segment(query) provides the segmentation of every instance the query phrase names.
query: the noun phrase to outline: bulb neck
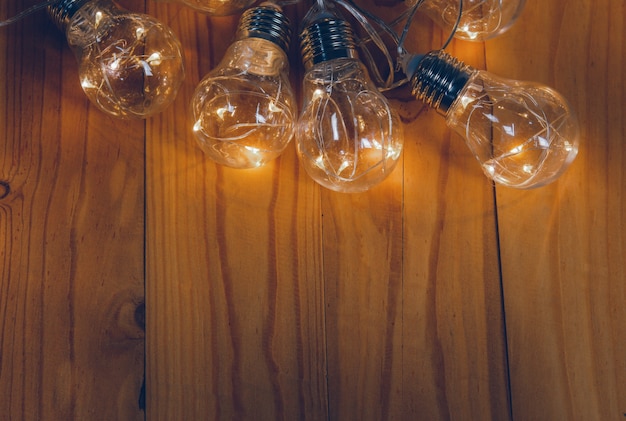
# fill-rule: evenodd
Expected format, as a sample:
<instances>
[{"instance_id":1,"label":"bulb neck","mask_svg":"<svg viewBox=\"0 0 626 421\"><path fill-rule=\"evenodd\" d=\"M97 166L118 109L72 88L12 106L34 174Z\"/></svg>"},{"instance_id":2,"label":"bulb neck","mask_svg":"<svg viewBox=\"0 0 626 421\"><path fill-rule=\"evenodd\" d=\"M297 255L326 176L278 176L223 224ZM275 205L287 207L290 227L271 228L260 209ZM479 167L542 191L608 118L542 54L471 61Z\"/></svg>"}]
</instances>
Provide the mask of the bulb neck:
<instances>
[{"instance_id":1,"label":"bulb neck","mask_svg":"<svg viewBox=\"0 0 626 421\"><path fill-rule=\"evenodd\" d=\"M64 32L69 24L69 22L74 15L83 5L92 0L59 0L58 2L47 7L47 11L51 19L60 30Z\"/></svg>"},{"instance_id":2,"label":"bulb neck","mask_svg":"<svg viewBox=\"0 0 626 421\"><path fill-rule=\"evenodd\" d=\"M307 70L316 64L327 61L342 58L357 58L356 43L355 37L352 29L346 21L333 17L327 17L314 22L303 30L300 36L301 40L300 45L303 65Z\"/></svg>"},{"instance_id":3,"label":"bulb neck","mask_svg":"<svg viewBox=\"0 0 626 421\"><path fill-rule=\"evenodd\" d=\"M277 6L262 6L249 9L244 12L241 17L239 23L236 36L237 40L249 38L261 38L277 44L283 51L287 52L289 48L292 32L289 20Z\"/></svg>"},{"instance_id":4,"label":"bulb neck","mask_svg":"<svg viewBox=\"0 0 626 421\"><path fill-rule=\"evenodd\" d=\"M421 100L444 116L461 93L475 70L442 50L430 52L424 56L413 56L404 62L405 71L410 79L412 93L417 99Z\"/></svg>"}]
</instances>

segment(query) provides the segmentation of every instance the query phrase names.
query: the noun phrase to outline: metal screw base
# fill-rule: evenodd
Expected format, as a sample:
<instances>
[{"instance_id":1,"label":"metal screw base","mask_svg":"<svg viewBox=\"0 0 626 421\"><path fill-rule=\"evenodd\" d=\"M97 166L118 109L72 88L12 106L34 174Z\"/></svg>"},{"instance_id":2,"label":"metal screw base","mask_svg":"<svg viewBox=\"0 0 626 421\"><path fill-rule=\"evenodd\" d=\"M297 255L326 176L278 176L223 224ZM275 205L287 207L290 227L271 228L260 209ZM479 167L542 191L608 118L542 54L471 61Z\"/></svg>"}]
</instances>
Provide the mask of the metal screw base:
<instances>
[{"instance_id":1,"label":"metal screw base","mask_svg":"<svg viewBox=\"0 0 626 421\"><path fill-rule=\"evenodd\" d=\"M260 6L246 10L240 19L237 31L237 39L252 38L261 38L273 42L286 52L288 51L291 39L292 32L289 20L278 7L266 6Z\"/></svg>"},{"instance_id":2,"label":"metal screw base","mask_svg":"<svg viewBox=\"0 0 626 421\"><path fill-rule=\"evenodd\" d=\"M473 69L460 61L441 50L431 52L421 58L414 73L411 77L412 94L418 99L423 101L427 104L444 115L456 99L468 81L473 71Z\"/></svg>"},{"instance_id":3,"label":"metal screw base","mask_svg":"<svg viewBox=\"0 0 626 421\"><path fill-rule=\"evenodd\" d=\"M302 31L300 45L303 64L307 69L318 63L339 58L356 58L357 56L355 36L349 24L341 19L333 18L324 18L310 25Z\"/></svg>"},{"instance_id":4,"label":"metal screw base","mask_svg":"<svg viewBox=\"0 0 626 421\"><path fill-rule=\"evenodd\" d=\"M60 0L58 3L48 6L47 11L49 15L57 27L64 32L71 18L88 0Z\"/></svg>"}]
</instances>

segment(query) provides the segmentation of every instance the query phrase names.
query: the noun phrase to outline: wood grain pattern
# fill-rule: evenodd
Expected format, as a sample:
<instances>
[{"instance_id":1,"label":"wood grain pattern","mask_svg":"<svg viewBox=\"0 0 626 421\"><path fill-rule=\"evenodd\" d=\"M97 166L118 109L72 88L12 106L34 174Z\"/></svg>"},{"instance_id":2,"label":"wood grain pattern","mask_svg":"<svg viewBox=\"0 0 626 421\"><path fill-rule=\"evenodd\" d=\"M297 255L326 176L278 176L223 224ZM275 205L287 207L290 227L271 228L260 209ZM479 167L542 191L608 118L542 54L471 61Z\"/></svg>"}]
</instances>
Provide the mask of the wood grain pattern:
<instances>
[{"instance_id":1,"label":"wood grain pattern","mask_svg":"<svg viewBox=\"0 0 626 421\"><path fill-rule=\"evenodd\" d=\"M534 80L553 86L564 94L578 112L582 129L582 142L578 158L557 184L536 191L520 192L498 189L498 210L513 400L513 412L516 420L589 419L620 420L626 416L626 201L626 131L624 106L626 61L626 7L623 2L530 1L519 24L509 35L487 47L488 69L513 78ZM532 50L533 60L528 60L518 54Z\"/></svg>"},{"instance_id":2,"label":"wood grain pattern","mask_svg":"<svg viewBox=\"0 0 626 421\"><path fill-rule=\"evenodd\" d=\"M175 108L148 123L148 286L148 416L157 419L209 418L216 419L391 419L482 417L505 420L509 415L493 194L459 138L453 146L440 118L431 114L421 116L407 128L407 152L403 162L388 181L365 194L343 195L322 189L300 172L292 145L275 164L247 172L219 167L204 157L192 139L184 109L197 82L221 57L232 34L233 18L202 19L182 7L161 5L151 9L177 31L196 62L188 59L189 78ZM422 19L420 33L433 47L443 42L443 34L432 35L432 26ZM461 168L452 168L440 155L463 154ZM405 104L407 115L420 113L421 105ZM468 180L464 170L470 164L474 175ZM481 49L473 48L469 54L480 57ZM298 73L293 73L294 85L299 86ZM306 9L300 8L293 17L302 16Z\"/></svg>"},{"instance_id":3,"label":"wood grain pattern","mask_svg":"<svg viewBox=\"0 0 626 421\"><path fill-rule=\"evenodd\" d=\"M418 133L405 152L405 296L405 341L416 353L406 366L404 386L408 393L405 404L412 409L404 413L404 419L509 419L508 384L504 334L504 322L500 300L500 281L493 188L485 179L475 160L459 136L450 134L441 117L428 110L415 121L413 133ZM482 46L457 42L450 46L450 52L470 65L482 66ZM441 46L442 38L435 43Z\"/></svg>"},{"instance_id":4,"label":"wood grain pattern","mask_svg":"<svg viewBox=\"0 0 626 421\"><path fill-rule=\"evenodd\" d=\"M2 31L0 49L0 67L2 71L0 90L0 178L5 188L0 204L0 417L7 420L110 419L130 420L144 418L138 402L143 375L144 331L137 321L143 301L143 124L136 122L117 122L104 116L89 105L79 86L76 63L63 38L42 13ZM26 1L0 6L1 16L12 15L26 7Z\"/></svg>"},{"instance_id":5,"label":"wood grain pattern","mask_svg":"<svg viewBox=\"0 0 626 421\"><path fill-rule=\"evenodd\" d=\"M220 59L228 45L224 40L232 38L236 18L207 19L176 5L158 5L153 11L160 16L174 16L167 22L179 34L191 53L187 58L188 78L184 90L171 110L148 123L147 170L148 189L147 226L148 307L147 320L151 333L148 338L148 418L154 419L326 419L325 345L320 235L321 225L319 190L300 172L293 147L277 161L257 170L239 171L216 165L205 157L193 139L185 111L194 86Z\"/></svg>"},{"instance_id":6,"label":"wood grain pattern","mask_svg":"<svg viewBox=\"0 0 626 421\"><path fill-rule=\"evenodd\" d=\"M365 194L342 195L321 188L302 171L292 144L278 160L256 170L233 170L213 164L194 143L186 112L195 85L221 59L234 33L237 17L207 18L175 2L120 0L129 10L146 10L173 28L184 45L187 78L175 104L162 114L145 122L113 120L90 106L79 86L75 61L58 32L41 13L0 31L0 397L0 420L104 419L195 420L626 420L626 211L625 138L626 6L618 1L529 0L520 19L509 33L483 44L454 41L448 51L470 64L506 77L545 83L564 93L580 116L583 139L578 159L557 183L531 192L491 186L461 138L449 132L442 118L415 101L393 100L405 121L406 142L402 160L390 178ZM412 29L408 43L419 53L441 45L446 35L421 15ZM388 19L402 6L367 0L367 7ZM296 45L291 46L292 84L299 90L302 75ZM0 16L10 16L32 3L0 4ZM287 10L292 20L299 23L307 8L302 3ZM138 406L145 361L145 412ZM146 341L142 332L145 279Z\"/></svg>"}]
</instances>

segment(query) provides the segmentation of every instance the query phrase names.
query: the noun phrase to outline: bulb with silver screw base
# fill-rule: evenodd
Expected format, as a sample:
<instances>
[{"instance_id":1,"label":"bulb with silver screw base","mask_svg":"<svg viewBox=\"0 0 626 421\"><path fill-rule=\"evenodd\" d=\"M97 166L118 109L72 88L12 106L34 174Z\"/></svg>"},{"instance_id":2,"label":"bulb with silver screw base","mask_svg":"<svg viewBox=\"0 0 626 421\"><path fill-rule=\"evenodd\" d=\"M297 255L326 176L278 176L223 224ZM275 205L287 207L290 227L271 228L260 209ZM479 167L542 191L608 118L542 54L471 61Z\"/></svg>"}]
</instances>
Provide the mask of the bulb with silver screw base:
<instances>
[{"instance_id":1,"label":"bulb with silver screw base","mask_svg":"<svg viewBox=\"0 0 626 421\"><path fill-rule=\"evenodd\" d=\"M191 104L191 113L193 133L202 149L210 158L220 164L239 169L258 167L272 160L281 154L293 137L295 129L296 111L295 100L288 76L289 69L287 53L291 34L289 21L279 8L268 2L248 10L241 16L237 32L237 39L228 49L223 59L199 84L194 93Z\"/></svg>"}]
</instances>

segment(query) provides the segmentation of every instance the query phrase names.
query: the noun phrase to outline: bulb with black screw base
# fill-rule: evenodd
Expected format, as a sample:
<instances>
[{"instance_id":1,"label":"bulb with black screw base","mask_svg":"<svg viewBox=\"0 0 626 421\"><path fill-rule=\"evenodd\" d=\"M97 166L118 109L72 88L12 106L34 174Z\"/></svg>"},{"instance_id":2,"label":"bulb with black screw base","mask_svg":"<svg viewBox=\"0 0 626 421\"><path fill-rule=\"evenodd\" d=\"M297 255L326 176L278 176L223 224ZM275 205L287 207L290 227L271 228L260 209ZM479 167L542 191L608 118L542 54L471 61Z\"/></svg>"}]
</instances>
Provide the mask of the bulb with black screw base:
<instances>
[{"instance_id":1,"label":"bulb with black screw base","mask_svg":"<svg viewBox=\"0 0 626 421\"><path fill-rule=\"evenodd\" d=\"M401 64L410 80L413 95L445 116L447 125L465 139L467 145L481 165L486 176L503 185L518 188L530 188L539 187L554 181L567 169L577 155L579 142L579 129L577 119L567 102L559 93L548 87L533 83L503 79L485 71L472 69L443 51L434 51L422 56L405 55Z\"/></svg>"}]
</instances>

